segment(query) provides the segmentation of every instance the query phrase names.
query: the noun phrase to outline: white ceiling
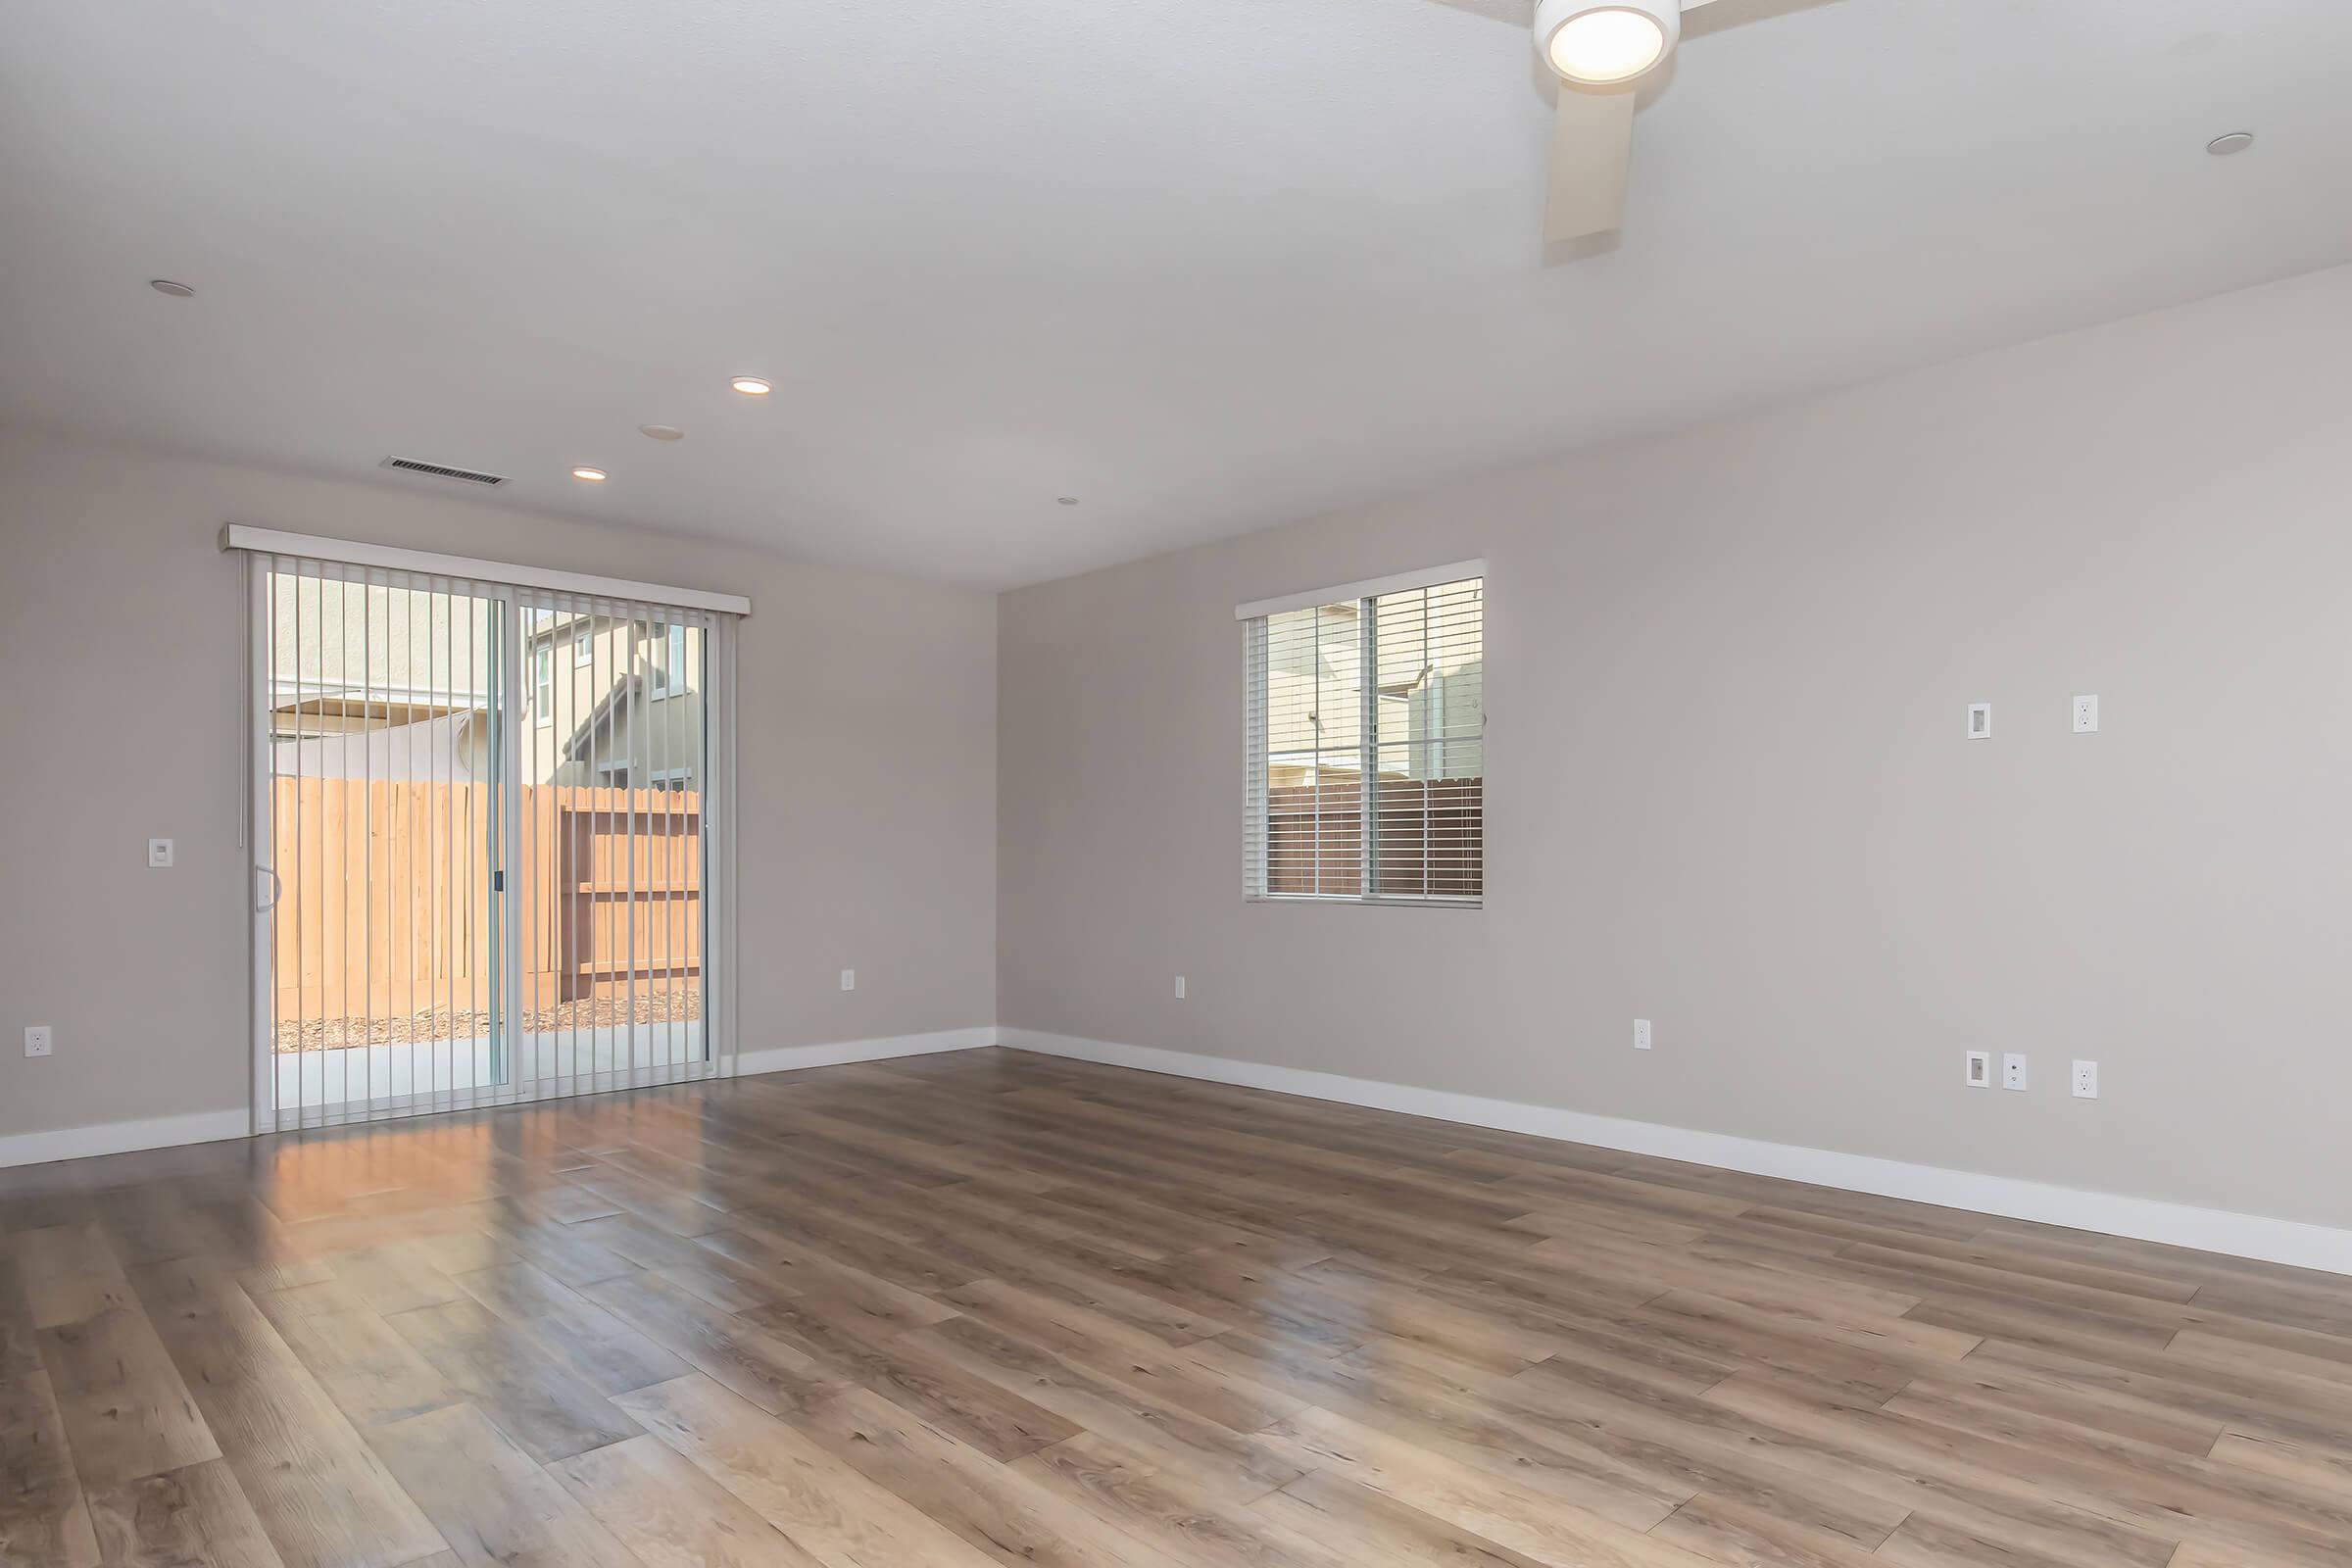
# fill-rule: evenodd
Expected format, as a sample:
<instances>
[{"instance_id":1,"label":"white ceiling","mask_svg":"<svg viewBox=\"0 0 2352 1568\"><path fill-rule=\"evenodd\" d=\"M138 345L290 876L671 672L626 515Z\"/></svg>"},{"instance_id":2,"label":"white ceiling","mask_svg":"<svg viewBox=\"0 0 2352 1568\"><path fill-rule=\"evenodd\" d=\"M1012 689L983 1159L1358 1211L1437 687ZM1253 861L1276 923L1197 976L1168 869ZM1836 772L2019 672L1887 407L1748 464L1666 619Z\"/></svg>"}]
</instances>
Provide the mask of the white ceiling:
<instances>
[{"instance_id":1,"label":"white ceiling","mask_svg":"<svg viewBox=\"0 0 2352 1568\"><path fill-rule=\"evenodd\" d=\"M1057 576L1541 454L2352 259L2352 7L2335 0L1844 0L1690 41L1639 123L1628 235L1616 252L1547 270L1537 253L1549 112L1524 31L1433 0L10 0L0 7L0 418L396 484L373 466L389 452L505 472L515 504L771 544L797 554L1004 586ZM2203 143L2239 127L2261 133L2251 155L2210 160ZM725 390L745 370L778 383L761 404ZM196 284L193 302L147 290L153 275ZM602 489L566 477L578 462L612 470ZM684 426L674 446L637 435L644 421Z\"/></svg>"}]
</instances>

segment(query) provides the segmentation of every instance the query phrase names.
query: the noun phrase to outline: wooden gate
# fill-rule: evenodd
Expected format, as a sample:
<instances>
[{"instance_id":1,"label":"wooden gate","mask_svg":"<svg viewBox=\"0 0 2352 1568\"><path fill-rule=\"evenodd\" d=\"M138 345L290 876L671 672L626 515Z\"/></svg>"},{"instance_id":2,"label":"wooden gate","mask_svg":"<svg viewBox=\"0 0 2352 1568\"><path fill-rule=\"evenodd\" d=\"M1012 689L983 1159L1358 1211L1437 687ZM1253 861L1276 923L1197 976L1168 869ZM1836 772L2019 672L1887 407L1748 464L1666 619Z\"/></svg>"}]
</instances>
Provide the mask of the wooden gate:
<instances>
[{"instance_id":1,"label":"wooden gate","mask_svg":"<svg viewBox=\"0 0 2352 1568\"><path fill-rule=\"evenodd\" d=\"M537 791L552 798L545 806L555 874L550 887L557 917L549 927L558 996L563 1000L627 996L634 981L640 991L700 974L703 931L700 796L671 790L571 789Z\"/></svg>"}]
</instances>

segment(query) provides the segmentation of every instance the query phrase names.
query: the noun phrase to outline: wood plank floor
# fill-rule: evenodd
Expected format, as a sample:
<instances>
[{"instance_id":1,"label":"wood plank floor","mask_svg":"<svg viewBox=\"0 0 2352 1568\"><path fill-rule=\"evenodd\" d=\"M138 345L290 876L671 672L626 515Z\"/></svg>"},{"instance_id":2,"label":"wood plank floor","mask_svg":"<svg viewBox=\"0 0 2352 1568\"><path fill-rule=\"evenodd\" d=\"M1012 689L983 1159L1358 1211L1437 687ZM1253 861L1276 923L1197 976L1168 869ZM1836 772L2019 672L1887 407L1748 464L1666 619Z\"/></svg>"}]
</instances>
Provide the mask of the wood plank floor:
<instances>
[{"instance_id":1,"label":"wood plank floor","mask_svg":"<svg viewBox=\"0 0 2352 1568\"><path fill-rule=\"evenodd\" d=\"M930 1568L1359 1568L1368 1564L1664 1568L1999 1564L2011 1568L2233 1568L2352 1564L2352 1280L1392 1115L992 1050L0 1172L0 1563L56 1568L118 1564Z\"/></svg>"}]
</instances>

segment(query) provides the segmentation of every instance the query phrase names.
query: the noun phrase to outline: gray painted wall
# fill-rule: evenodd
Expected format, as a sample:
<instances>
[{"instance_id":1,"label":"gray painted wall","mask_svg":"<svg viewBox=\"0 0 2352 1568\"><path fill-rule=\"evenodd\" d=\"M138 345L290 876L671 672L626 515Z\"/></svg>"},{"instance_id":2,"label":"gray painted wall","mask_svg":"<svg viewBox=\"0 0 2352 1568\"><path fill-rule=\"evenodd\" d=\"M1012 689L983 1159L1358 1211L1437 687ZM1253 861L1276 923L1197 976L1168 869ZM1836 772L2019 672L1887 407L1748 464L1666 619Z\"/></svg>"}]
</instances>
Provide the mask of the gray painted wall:
<instances>
[{"instance_id":1,"label":"gray painted wall","mask_svg":"<svg viewBox=\"0 0 2352 1568\"><path fill-rule=\"evenodd\" d=\"M741 993L746 1050L983 1025L994 1021L994 610L987 594L791 563L783 558L478 505L420 481L415 489L310 480L0 429L0 1135L245 1106L250 1075L244 854L237 847L244 604L238 561L217 551L224 521L748 594L758 607L740 635ZM24 1060L21 1029L36 1021L58 1028L54 1057ZM174 870L144 866L149 836L177 840ZM840 993L836 971L855 966L859 990Z\"/></svg>"},{"instance_id":2,"label":"gray painted wall","mask_svg":"<svg viewBox=\"0 0 2352 1568\"><path fill-rule=\"evenodd\" d=\"M2352 270L2338 270L1720 423L1007 595L999 602L1000 1019L1003 1025L1263 1061L1803 1145L2342 1225L2352 1219ZM1245 905L1241 897L1241 601L1484 555L1488 560L1488 900L1482 910ZM1963 1088L1964 1050L2031 1052L2035 1084L2026 1095ZM2103 1099L2069 1098L2071 1057L2103 1061ZM2071 697L2102 697L2102 732L2071 733ZM1992 740L1962 738L1970 700L1996 705ZM1631 1050L1633 1018L1655 1020L1656 1050Z\"/></svg>"}]
</instances>

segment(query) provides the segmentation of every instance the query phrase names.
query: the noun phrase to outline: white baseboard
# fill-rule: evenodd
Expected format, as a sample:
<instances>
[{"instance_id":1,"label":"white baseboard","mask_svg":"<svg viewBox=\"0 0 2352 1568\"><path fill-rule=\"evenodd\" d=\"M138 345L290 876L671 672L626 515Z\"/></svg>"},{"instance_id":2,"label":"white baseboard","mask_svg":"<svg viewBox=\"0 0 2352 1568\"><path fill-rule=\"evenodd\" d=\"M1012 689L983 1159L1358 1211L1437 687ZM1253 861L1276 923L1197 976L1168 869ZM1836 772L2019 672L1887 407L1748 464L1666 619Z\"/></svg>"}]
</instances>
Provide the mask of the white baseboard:
<instances>
[{"instance_id":1,"label":"white baseboard","mask_svg":"<svg viewBox=\"0 0 2352 1568\"><path fill-rule=\"evenodd\" d=\"M1559 1108L1213 1056L1029 1031L980 1026L929 1033L744 1052L733 1066L739 1076L999 1046L1399 1112L2123 1237L2352 1275L2352 1231L2312 1224L1602 1116ZM247 1110L224 1110L0 1136L0 1168L239 1138L252 1130Z\"/></svg>"},{"instance_id":2,"label":"white baseboard","mask_svg":"<svg viewBox=\"0 0 2352 1568\"><path fill-rule=\"evenodd\" d=\"M1824 1186L2343 1274L2352 1274L2352 1231L2311 1224L1757 1140L1268 1064L1015 1029L999 1029L999 1043L1013 1049L1457 1122Z\"/></svg>"},{"instance_id":3,"label":"white baseboard","mask_svg":"<svg viewBox=\"0 0 2352 1568\"><path fill-rule=\"evenodd\" d=\"M240 1109L109 1123L0 1137L0 1168L248 1137L254 1131L251 1113ZM996 1044L998 1031L991 1025L955 1030L739 1053L732 1070L737 1076L981 1048Z\"/></svg>"},{"instance_id":4,"label":"white baseboard","mask_svg":"<svg viewBox=\"0 0 2352 1568\"><path fill-rule=\"evenodd\" d=\"M978 1026L929 1033L740 1052L734 1064L733 1075L742 1076L984 1048L997 1045L999 1032L994 1026Z\"/></svg>"},{"instance_id":5,"label":"white baseboard","mask_svg":"<svg viewBox=\"0 0 2352 1568\"><path fill-rule=\"evenodd\" d=\"M97 1124L0 1137L0 1168L247 1137L253 1128L250 1111L236 1109Z\"/></svg>"}]
</instances>

